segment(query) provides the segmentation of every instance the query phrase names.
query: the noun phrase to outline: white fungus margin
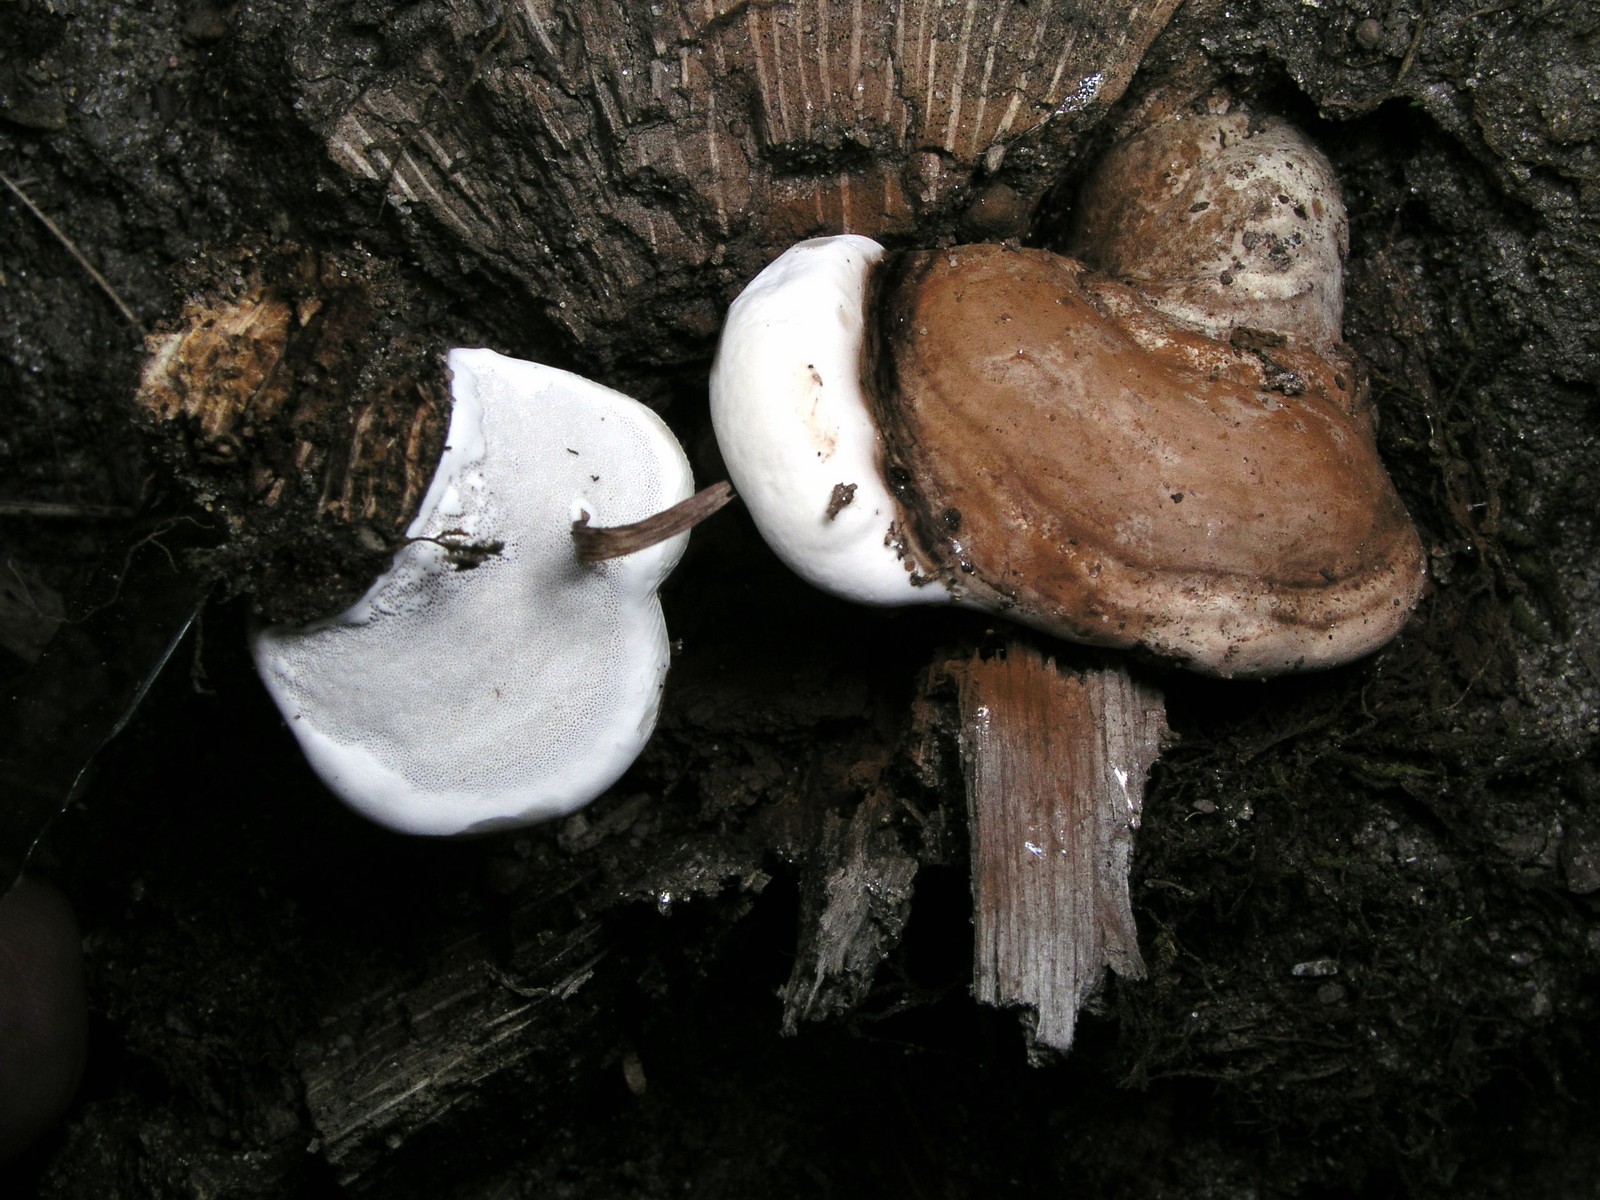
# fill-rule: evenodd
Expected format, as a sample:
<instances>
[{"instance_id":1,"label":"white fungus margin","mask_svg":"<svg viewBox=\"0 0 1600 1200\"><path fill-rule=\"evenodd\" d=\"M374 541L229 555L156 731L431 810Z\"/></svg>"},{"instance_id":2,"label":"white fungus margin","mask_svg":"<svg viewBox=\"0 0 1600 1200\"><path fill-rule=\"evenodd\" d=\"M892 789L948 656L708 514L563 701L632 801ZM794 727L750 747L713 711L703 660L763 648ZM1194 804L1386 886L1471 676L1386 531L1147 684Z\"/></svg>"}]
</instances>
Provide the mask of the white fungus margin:
<instances>
[{"instance_id":1,"label":"white fungus margin","mask_svg":"<svg viewBox=\"0 0 1600 1200\"><path fill-rule=\"evenodd\" d=\"M320 778L352 808L382 825L408 833L450 835L524 824L571 813L608 788L632 764L653 729L670 654L657 589L683 553L687 533L621 559L583 566L575 557L570 524L583 511L604 527L634 522L686 499L694 490L689 465L670 429L645 405L573 374L480 349L455 349L448 354L454 401L446 449L409 538L397 554L390 569L349 611L305 628L273 627L256 633L252 647L257 669ZM447 545L490 546L500 549L471 570L453 566Z\"/></svg>"},{"instance_id":2,"label":"white fungus margin","mask_svg":"<svg viewBox=\"0 0 1600 1200\"><path fill-rule=\"evenodd\" d=\"M862 389L865 291L871 268L884 256L882 245L854 234L801 241L768 265L730 306L710 379L710 407L715 434L733 484L767 543L790 568L817 587L861 603L887 606L952 600L943 585L918 586L898 547L899 508L883 477L881 440Z\"/></svg>"}]
</instances>

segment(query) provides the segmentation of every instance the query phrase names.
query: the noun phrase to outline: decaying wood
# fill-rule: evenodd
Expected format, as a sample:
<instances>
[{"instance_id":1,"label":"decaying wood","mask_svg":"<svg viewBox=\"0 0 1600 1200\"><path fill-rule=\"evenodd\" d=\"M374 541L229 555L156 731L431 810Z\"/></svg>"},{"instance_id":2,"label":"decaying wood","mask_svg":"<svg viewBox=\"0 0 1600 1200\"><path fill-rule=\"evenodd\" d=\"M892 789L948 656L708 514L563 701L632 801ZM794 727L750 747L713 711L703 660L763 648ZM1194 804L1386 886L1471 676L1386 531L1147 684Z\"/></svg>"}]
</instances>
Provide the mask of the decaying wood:
<instances>
[{"instance_id":1,"label":"decaying wood","mask_svg":"<svg viewBox=\"0 0 1600 1200\"><path fill-rule=\"evenodd\" d=\"M131 407L155 454L206 511L220 514L233 541L213 566L235 565L252 583L258 607L274 620L303 621L332 614L359 597L388 562L428 489L445 440L452 405L437 335L418 335L395 316L409 295L393 266L359 250L323 253L282 242L266 250L241 249L203 262L207 292L188 301L166 332L147 338L148 354Z\"/></svg>"},{"instance_id":2,"label":"decaying wood","mask_svg":"<svg viewBox=\"0 0 1600 1200\"><path fill-rule=\"evenodd\" d=\"M559 1044L569 1057L576 1052L566 1002L589 982L605 952L600 923L588 920L552 940L537 963L525 963L513 974L481 939L470 938L455 948L419 984L358 1003L319 1035L304 1039L296 1051L308 1114L319 1138L317 1149L343 1184L380 1189L391 1177L384 1160L410 1161L395 1152L429 1128L456 1135L485 1104L516 1090L516 1082Z\"/></svg>"},{"instance_id":3,"label":"decaying wood","mask_svg":"<svg viewBox=\"0 0 1600 1200\"><path fill-rule=\"evenodd\" d=\"M802 1022L854 1009L869 989L877 966L898 941L907 920L918 862L888 825L896 802L888 791L880 789L867 798L846 818L826 812L814 852L816 858L803 884L800 941L793 970L783 990L783 1030L793 1034Z\"/></svg>"},{"instance_id":4,"label":"decaying wood","mask_svg":"<svg viewBox=\"0 0 1600 1200\"><path fill-rule=\"evenodd\" d=\"M1149 45L1177 8L1177 0L1048 0L1028 7L986 0L957 5L806 0L774 4L703 0L563 6L535 0L504 6L449 0L409 57L377 71L357 72L309 52L329 39L307 38L308 54L296 62L297 107L317 129L334 165L379 192L413 231L444 232L459 249L519 281L553 324L586 345L668 325L699 341L715 332L728 296L785 244L811 234L849 231L926 240L961 220L991 237L1019 236L1072 138L1120 97Z\"/></svg>"},{"instance_id":5,"label":"decaying wood","mask_svg":"<svg viewBox=\"0 0 1600 1200\"><path fill-rule=\"evenodd\" d=\"M868 729L833 745L839 762L857 765L848 778L823 769L771 799L742 834L724 826L681 837L640 840L639 830L668 817L645 792L568 818L559 835L560 856L539 857L519 901L489 927L438 949L414 951L416 967L386 986L353 989L326 1009L320 1028L299 1038L294 1060L316 1142L311 1149L351 1195L442 1194L454 1171L478 1171L516 1148L496 1142L512 1131L571 1120L572 1088L625 1086L636 1094L650 1065L630 1058L641 985L638 950L620 930L643 903L664 914L675 905L715 900L716 930L701 927L695 938L713 944L740 920L769 881L758 865L773 854L804 866L796 962L784 994L784 1028L849 1011L867 994L881 960L894 949L909 915L918 855L904 834L899 794L882 780L895 755ZM832 691L820 701L836 716L850 707ZM838 801L859 791L861 802L844 810Z\"/></svg>"},{"instance_id":6,"label":"decaying wood","mask_svg":"<svg viewBox=\"0 0 1600 1200\"><path fill-rule=\"evenodd\" d=\"M504 349L544 361L568 359L651 402L663 361L689 362L708 353L729 298L784 246L808 235L852 231L927 245L956 230L991 238L1020 236L1079 136L1116 102L1179 0L1049 0L1030 7L980 0L961 6L847 4L839 0L754 5L716 0L569 6L450 1L421 7L412 37L392 33L381 66L319 56L341 43L320 6L305 6L303 38L241 12L241 45L298 40L286 85L344 187L392 212L421 266L440 275L492 278L522 300L493 337ZM138 407L161 431L159 454L205 503L230 515L231 555L264 616L295 623L346 607L382 568L427 485L450 410L427 356L445 335L435 311L404 303L374 263L279 280L238 280L239 265L223 259L171 335L153 343ZM394 336L365 337L392 317Z\"/></svg>"},{"instance_id":7,"label":"decaying wood","mask_svg":"<svg viewBox=\"0 0 1600 1200\"><path fill-rule=\"evenodd\" d=\"M1144 782L1167 731L1161 694L1116 666L1069 675L1031 648L1013 644L1002 658L975 657L957 670L962 727L961 748L967 776L975 918L975 992L981 1001L997 1006L1024 1005L1036 1010L1035 1041L1061 1051L1071 1047L1078 1009L1096 988L1106 966L1126 978L1144 975L1127 885L1134 831L1139 824Z\"/></svg>"},{"instance_id":8,"label":"decaying wood","mask_svg":"<svg viewBox=\"0 0 1600 1200\"><path fill-rule=\"evenodd\" d=\"M1517 1170L1535 1195L1584 1194L1600 1142L1579 1085L1594 1078L1595 909L1587 900L1600 833L1592 696L1599 674L1591 415L1599 180L1590 83L1591 6L1246 4L1190 0L1150 64L1159 72L1183 49L1325 121L1359 195L1352 335L1376 366L1388 458L1424 521L1438 579L1420 624L1382 665L1253 695L1219 752L1232 777L1217 783L1204 756L1173 778L1197 803L1162 839L1163 914L1186 953L1161 979L1119 1053L1019 1089L986 1043L940 1015L940 1051L833 1061L782 1087L791 1104L757 1124L748 1097L772 1062L747 1041L716 1049L728 1010L713 1006L672 1033L703 1053L722 1095L645 1122L630 1107L574 1113L574 1055L642 985L607 990L598 975L518 1036L549 1038L538 1058L503 1044L490 1053L516 1070L552 1066L531 1101L418 1126L438 1092L381 1093L411 1126L366 1126L358 1153L393 1182L383 1197L795 1192L955 1195L980 1191L1024 1161L1032 1190L1205 1194L1260 1177L1354 1193L1403 1177L1421 1194ZM675 144L700 161L710 141L618 95L618 78L654 48L601 35L646 6L456 0L387 6L313 0L113 6L9 4L2 109L8 160L145 320L159 312L167 268L201 242L283 222L416 259L431 291L512 331L558 309L569 330L615 330L624 311L642 332L567 351L574 366L703 358L677 338L747 279L752 235L700 241L715 209L676 189ZM210 619L204 660L218 697L186 700L181 671L60 845L61 871L85 922L101 1054L68 1129L34 1156L48 1178L13 1195L320 1196L349 1173L358 1142L327 1089L326 1047L339 1048L353 1087L377 1084L377 1035L392 1038L427 951L415 929L374 942L355 895L391 876L451 935L476 928L499 950L503 920L482 918L484 883L450 870L465 852L363 836L295 801L309 785L259 749L263 710L229 662L229 624ZM130 506L138 495L103 485L95 448L129 370L121 320L32 218L13 206L7 226L8 497ZM751 783L751 759L790 766L805 739L847 764L838 715L810 709L730 632L754 614L825 676L860 666L810 619L772 626L745 557L712 555L692 595L738 595L674 671L718 660L677 741L703 746L668 783L675 808L725 841L732 817L780 807L778 784ZM936 244L952 212L1003 238L1026 210L1025 142L967 172L936 149L910 155L920 244ZM480 1161L442 1187L422 1174L400 1128L521 1141L522 1176L497 1190ZM814 5L719 3L686 71L692 83L718 64L714 35L802 29ZM843 138L832 151L773 141L779 188L793 196L873 155ZM56 585L80 530L7 521L7 548ZM993 28L997 6L906 4L905 94L926 96L912 32L975 12L975 38ZM1175 1163L1143 1161L1194 1097L1197 1076L1218 1081L1203 1136ZM312 1141L298 1091L277 1120L283 1036L303 1037L323 1135ZM703 975L748 968L698 925L676 920L663 944ZM743 145L766 146L756 107L719 95L714 116L748 125L720 174L730 193L749 185ZM485 187L501 241L463 235L438 199ZM347 112L363 121L365 169L318 154ZM712 99L680 86L675 43L661 56L670 104L710 124ZM322 998L327 978L353 976L378 1000L349 1015ZM883 1164L917 1157L948 1177L911 1188ZM1300 979L1292 964L1327 953L1345 959L1338 976ZM909 656L925 614L888 625L891 652ZM961 59L949 41L927 60L987 72L982 41ZM705 717L748 694L761 699L731 732ZM906 1096L910 1120L884 1130L869 1106ZM749 54L730 56L731 89L758 90ZM1118 1084L1152 1061L1165 1068L1131 1102ZM862 710L902 696L901 682L872 678ZM516 988L560 983L499 955ZM720 1160L746 1165L716 1190L695 1167ZM551 129L518 140L515 114L548 111ZM1523 1083L1512 1135L1501 1094L1508 1072ZM635 268L654 273L637 302L614 284ZM492 975L464 965L458 977L518 1002ZM793 1129L849 1133L829 1154ZM1055 71L1049 31L1029 88ZM462 1045L486 1009L460 1002ZM960 805L958 783L942 776L933 800ZM987 122L1010 106L1005 85L991 88ZM1059 8L1011 5L1008 26ZM618 872L619 889L641 881L647 860ZM757 862L800 863L785 847ZM620 135L597 114L623 110ZM653 1104L665 1094L648 1056Z\"/></svg>"}]
</instances>

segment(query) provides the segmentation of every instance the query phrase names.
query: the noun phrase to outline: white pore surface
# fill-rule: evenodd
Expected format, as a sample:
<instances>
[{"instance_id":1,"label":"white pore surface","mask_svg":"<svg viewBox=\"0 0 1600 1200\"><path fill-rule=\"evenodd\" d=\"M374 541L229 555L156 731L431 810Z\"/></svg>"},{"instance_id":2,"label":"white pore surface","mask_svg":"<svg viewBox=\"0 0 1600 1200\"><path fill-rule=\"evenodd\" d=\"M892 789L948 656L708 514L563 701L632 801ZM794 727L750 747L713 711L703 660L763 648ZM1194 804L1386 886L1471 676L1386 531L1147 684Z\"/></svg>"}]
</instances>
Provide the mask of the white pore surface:
<instances>
[{"instance_id":1,"label":"white pore surface","mask_svg":"<svg viewBox=\"0 0 1600 1200\"><path fill-rule=\"evenodd\" d=\"M888 605L949 601L952 596L939 584L917 587L896 546L897 505L881 473L881 442L861 388L865 288L870 268L884 255L883 247L866 237L846 235L799 242L763 270L730 306L710 380L710 407L717 440L732 481L766 541L786 564L814 585L858 602ZM829 511L839 485L854 486L853 498L830 518Z\"/></svg>"},{"instance_id":2,"label":"white pore surface","mask_svg":"<svg viewBox=\"0 0 1600 1200\"><path fill-rule=\"evenodd\" d=\"M477 348L449 352L454 404L445 454L409 536L478 543L501 540L503 551L472 570L455 570L439 544L415 541L398 552L388 573L348 612L310 627L265 629L253 638L255 665L317 773L350 806L380 824L409 833L454 834L534 822L571 812L604 791L634 761L654 726L668 660L667 637L656 589L683 553L687 534L622 559L585 567L575 557L569 526L581 508L597 526L633 522L689 497L693 485L687 460L670 431L652 411L628 397L569 373Z\"/></svg>"}]
</instances>

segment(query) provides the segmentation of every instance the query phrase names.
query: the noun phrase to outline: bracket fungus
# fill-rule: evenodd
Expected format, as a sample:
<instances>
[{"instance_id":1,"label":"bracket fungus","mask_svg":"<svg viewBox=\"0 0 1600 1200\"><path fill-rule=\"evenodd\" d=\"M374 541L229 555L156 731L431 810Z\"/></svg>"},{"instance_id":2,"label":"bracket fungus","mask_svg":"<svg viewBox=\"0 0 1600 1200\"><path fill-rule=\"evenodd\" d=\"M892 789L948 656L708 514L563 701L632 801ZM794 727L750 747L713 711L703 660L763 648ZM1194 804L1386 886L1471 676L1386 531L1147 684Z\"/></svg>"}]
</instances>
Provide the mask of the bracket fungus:
<instances>
[{"instance_id":1,"label":"bracket fungus","mask_svg":"<svg viewBox=\"0 0 1600 1200\"><path fill-rule=\"evenodd\" d=\"M729 474L775 553L814 585L871 604L958 603L1005 616L1069 641L1129 650L1217 676L1259 677L1347 662L1377 649L1400 630L1425 583L1422 546L1378 456L1361 367L1340 338L1346 221L1331 165L1292 127L1221 103L1214 110L1165 115L1114 148L1090 180L1078 207L1073 257L1001 244L894 253L853 235L803 241L772 262L732 304L710 381L712 418ZM934 672L957 683L972 841L976 994L986 1002L1032 1008L1036 1042L1067 1049L1078 1010L1106 968L1142 975L1126 878L1145 776L1167 731L1160 691L1111 666L1067 676L1030 645L1010 645L1003 660L977 657Z\"/></svg>"},{"instance_id":2,"label":"bracket fungus","mask_svg":"<svg viewBox=\"0 0 1600 1200\"><path fill-rule=\"evenodd\" d=\"M452 834L483 831L552 818L582 806L612 784L635 759L654 726L670 650L656 590L682 555L688 535L680 531L602 562L579 561L573 524L625 525L690 499L689 462L665 423L643 404L575 375L479 349L456 349L447 356L454 402L444 454L421 507L388 571L348 611L306 627L266 627L252 639L257 669L319 776L350 806L376 822L407 833Z\"/></svg>"},{"instance_id":3,"label":"bracket fungus","mask_svg":"<svg viewBox=\"0 0 1600 1200\"><path fill-rule=\"evenodd\" d=\"M872 604L954 601L1002 614L1073 642L1131 648L1219 676L1260 676L1345 662L1377 649L1398 631L1422 589L1421 543L1378 457L1360 372L1338 338L1344 213L1328 163L1282 122L1242 123L1237 116L1171 120L1101 171L1085 203L1084 246L1131 282L1047 251L988 245L888 254L874 241L851 235L799 243L773 262L732 304L711 380L712 419L731 476L765 538L789 565L818 586ZM1137 181L1134 233L1101 239L1134 175Z\"/></svg>"}]
</instances>

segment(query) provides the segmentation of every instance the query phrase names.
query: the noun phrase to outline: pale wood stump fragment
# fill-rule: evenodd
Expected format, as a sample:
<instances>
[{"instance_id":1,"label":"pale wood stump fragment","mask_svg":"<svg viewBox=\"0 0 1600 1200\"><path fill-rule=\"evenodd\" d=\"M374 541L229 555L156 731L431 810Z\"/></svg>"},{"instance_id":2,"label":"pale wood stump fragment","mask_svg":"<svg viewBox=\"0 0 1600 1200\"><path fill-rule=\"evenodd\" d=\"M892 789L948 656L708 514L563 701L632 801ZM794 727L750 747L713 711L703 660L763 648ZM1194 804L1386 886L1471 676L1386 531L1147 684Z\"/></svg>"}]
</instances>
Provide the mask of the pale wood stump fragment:
<instances>
[{"instance_id":1,"label":"pale wood stump fragment","mask_svg":"<svg viewBox=\"0 0 1600 1200\"><path fill-rule=\"evenodd\" d=\"M1028 646L1011 645L1004 657L974 657L956 669L962 729L960 744L967 780L975 919L975 991L979 1001L998 1006L1026 1005L1036 1011L1035 1042L1063 1051L1071 1047L1078 1009L1097 987L1104 967L1134 979L1143 975L1128 886L1134 832L1140 821L1144 781L1168 731L1160 691L1134 680L1121 667L1068 673Z\"/></svg>"}]
</instances>

